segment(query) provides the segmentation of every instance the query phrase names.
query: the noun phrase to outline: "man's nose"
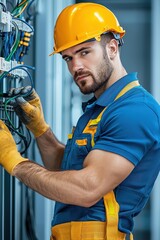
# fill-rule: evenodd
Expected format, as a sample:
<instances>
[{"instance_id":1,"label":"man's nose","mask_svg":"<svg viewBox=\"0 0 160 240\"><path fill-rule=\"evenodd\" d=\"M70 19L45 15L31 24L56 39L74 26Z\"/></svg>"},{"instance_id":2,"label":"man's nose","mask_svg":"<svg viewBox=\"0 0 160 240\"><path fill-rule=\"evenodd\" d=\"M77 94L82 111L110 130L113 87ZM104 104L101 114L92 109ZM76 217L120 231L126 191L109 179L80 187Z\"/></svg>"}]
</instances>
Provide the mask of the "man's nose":
<instances>
[{"instance_id":1,"label":"man's nose","mask_svg":"<svg viewBox=\"0 0 160 240\"><path fill-rule=\"evenodd\" d=\"M82 61L78 58L73 58L72 61L72 70L74 73L78 71L83 69L84 67Z\"/></svg>"}]
</instances>

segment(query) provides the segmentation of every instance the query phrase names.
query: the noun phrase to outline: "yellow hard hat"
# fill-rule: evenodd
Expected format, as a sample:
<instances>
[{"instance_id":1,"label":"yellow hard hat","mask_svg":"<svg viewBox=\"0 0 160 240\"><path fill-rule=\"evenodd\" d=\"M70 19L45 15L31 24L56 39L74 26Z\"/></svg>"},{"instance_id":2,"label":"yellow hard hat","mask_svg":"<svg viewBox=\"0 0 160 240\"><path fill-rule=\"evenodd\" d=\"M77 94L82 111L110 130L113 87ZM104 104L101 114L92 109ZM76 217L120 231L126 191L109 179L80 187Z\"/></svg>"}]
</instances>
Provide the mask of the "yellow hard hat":
<instances>
[{"instance_id":1,"label":"yellow hard hat","mask_svg":"<svg viewBox=\"0 0 160 240\"><path fill-rule=\"evenodd\" d=\"M53 52L50 55L57 53L59 53L64 50L81 43L93 38L100 41L100 34L107 32L112 32L119 35L121 39L125 35L125 31L120 25L117 19L113 13L107 8L99 4L93 3L77 3L79 4L74 4L67 7L61 12L57 19L54 29L54 42L55 44Z\"/></svg>"}]
</instances>

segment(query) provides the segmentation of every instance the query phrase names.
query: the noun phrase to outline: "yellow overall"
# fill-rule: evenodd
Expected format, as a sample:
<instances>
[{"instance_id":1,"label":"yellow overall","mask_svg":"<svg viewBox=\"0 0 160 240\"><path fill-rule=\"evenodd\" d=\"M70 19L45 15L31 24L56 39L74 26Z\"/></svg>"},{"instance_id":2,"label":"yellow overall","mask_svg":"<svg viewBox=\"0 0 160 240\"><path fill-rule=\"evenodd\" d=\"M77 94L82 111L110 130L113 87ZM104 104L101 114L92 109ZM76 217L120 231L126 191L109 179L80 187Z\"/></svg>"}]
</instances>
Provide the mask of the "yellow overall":
<instances>
[{"instance_id":1,"label":"yellow overall","mask_svg":"<svg viewBox=\"0 0 160 240\"><path fill-rule=\"evenodd\" d=\"M53 227L52 228L52 234L50 240L125 240L126 238L126 234L119 231L118 230L119 210L119 206L115 198L114 192L112 191L108 193L103 197L104 201L106 216L106 222L93 221L83 222L71 222L57 225ZM91 119L86 126L83 132L84 133L90 133L92 137L91 144L93 148L94 144L94 136L97 129L97 126L101 119L104 112L107 107L105 107L101 113L100 113L96 119ZM115 100L116 100L128 91L134 87L139 86L139 85L138 81L133 81L124 87L119 93L116 97ZM131 232L130 235L130 240L133 240L133 236Z\"/></svg>"}]
</instances>

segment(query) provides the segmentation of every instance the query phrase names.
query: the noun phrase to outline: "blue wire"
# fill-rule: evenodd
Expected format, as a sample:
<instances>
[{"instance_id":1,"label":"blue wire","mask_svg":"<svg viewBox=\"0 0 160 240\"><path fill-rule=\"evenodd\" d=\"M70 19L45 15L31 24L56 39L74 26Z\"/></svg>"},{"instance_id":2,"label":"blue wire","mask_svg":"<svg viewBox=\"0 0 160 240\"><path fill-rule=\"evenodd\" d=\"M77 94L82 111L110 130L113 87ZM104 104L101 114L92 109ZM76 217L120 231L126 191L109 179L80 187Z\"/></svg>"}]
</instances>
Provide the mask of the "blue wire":
<instances>
[{"instance_id":1,"label":"blue wire","mask_svg":"<svg viewBox=\"0 0 160 240\"><path fill-rule=\"evenodd\" d=\"M3 11L6 12L7 10L6 6L1 2L0 1L0 5L3 7Z\"/></svg>"},{"instance_id":2,"label":"blue wire","mask_svg":"<svg viewBox=\"0 0 160 240\"><path fill-rule=\"evenodd\" d=\"M24 97L29 95L34 87L34 85L33 80L31 75L25 68L33 70L35 70L35 68L31 66L27 65L21 65L23 66L19 65L21 66L17 66L13 68L12 68L8 71L6 71L1 79L1 80L8 74L12 71L17 69L21 69L26 72L29 78L31 85L31 90L26 94L28 95L25 94L23 95Z\"/></svg>"},{"instance_id":3,"label":"blue wire","mask_svg":"<svg viewBox=\"0 0 160 240\"><path fill-rule=\"evenodd\" d=\"M32 70L36 68L26 65L22 65L24 66L17 66L13 68L6 72L5 73L2 79L7 75L7 74L16 69L21 69L26 72L30 80L31 86L30 92L29 90L27 93L23 94L22 93L7 99L5 102L4 107L5 105L5 113L8 120L11 126L16 130L17 130L16 127L15 127L10 119L10 118L7 112L7 108L6 110L8 103L9 105L9 102L21 96L21 97L25 97L29 95L31 94L29 93L31 93L34 86L33 80L31 74L24 68L32 69Z\"/></svg>"},{"instance_id":4,"label":"blue wire","mask_svg":"<svg viewBox=\"0 0 160 240\"><path fill-rule=\"evenodd\" d=\"M22 53L23 45L20 45L17 49L13 56L14 56L14 58L17 62L21 62L22 60L21 51ZM22 30L20 34L21 34L20 37L21 40L24 36L24 31L23 33Z\"/></svg>"},{"instance_id":5,"label":"blue wire","mask_svg":"<svg viewBox=\"0 0 160 240\"><path fill-rule=\"evenodd\" d=\"M4 37L3 40L3 51L2 55L5 59L9 54L9 48L10 50L9 45L10 45L9 40L10 39L9 36L10 33L2 33L4 34L3 37Z\"/></svg>"},{"instance_id":6,"label":"blue wire","mask_svg":"<svg viewBox=\"0 0 160 240\"><path fill-rule=\"evenodd\" d=\"M29 9L30 9L32 4L33 4L35 0L32 0L28 5L27 10L26 10L29 17L31 19L32 14L30 14Z\"/></svg>"},{"instance_id":7,"label":"blue wire","mask_svg":"<svg viewBox=\"0 0 160 240\"><path fill-rule=\"evenodd\" d=\"M17 20L22 22L28 26L31 30L29 33L30 33L34 32L34 28L29 24L25 21L19 18L16 18L12 17L13 20Z\"/></svg>"}]
</instances>

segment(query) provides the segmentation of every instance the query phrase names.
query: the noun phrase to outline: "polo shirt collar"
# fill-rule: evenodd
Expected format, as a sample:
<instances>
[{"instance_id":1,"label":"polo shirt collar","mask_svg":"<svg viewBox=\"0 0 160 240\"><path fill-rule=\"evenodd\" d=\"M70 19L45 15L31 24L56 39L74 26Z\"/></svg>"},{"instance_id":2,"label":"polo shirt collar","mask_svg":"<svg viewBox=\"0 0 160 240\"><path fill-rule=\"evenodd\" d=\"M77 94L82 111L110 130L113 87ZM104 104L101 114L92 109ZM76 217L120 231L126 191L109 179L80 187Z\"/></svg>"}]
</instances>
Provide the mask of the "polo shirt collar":
<instances>
[{"instance_id":1,"label":"polo shirt collar","mask_svg":"<svg viewBox=\"0 0 160 240\"><path fill-rule=\"evenodd\" d=\"M107 89L104 92L101 96L97 99L94 97L87 102L83 103L82 102L82 107L83 111L85 111L89 108L93 107L94 105L98 105L104 107L113 102L116 97L121 90L128 84L133 81L138 80L137 77L137 72L133 72L126 75L117 81L113 84Z\"/></svg>"}]
</instances>

